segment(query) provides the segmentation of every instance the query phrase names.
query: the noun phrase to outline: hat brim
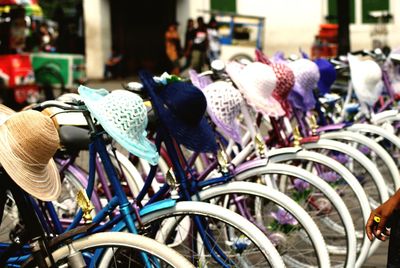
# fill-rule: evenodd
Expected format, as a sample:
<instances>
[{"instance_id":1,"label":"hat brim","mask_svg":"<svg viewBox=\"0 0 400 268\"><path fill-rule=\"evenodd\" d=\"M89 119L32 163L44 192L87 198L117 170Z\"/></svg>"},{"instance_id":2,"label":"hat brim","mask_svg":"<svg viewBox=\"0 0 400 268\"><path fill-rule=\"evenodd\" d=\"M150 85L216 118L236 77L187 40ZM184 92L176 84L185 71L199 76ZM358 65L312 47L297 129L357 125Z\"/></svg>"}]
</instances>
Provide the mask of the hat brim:
<instances>
[{"instance_id":1,"label":"hat brim","mask_svg":"<svg viewBox=\"0 0 400 268\"><path fill-rule=\"evenodd\" d=\"M215 111L215 107L212 101L209 89L207 87L201 88L206 97L207 101L207 112L209 116L216 126L222 131L224 135L238 143L241 144L242 141L240 128L238 123L236 119L234 119L230 122L226 122L218 115L218 111ZM217 87L215 91L221 92L226 91L225 86L229 86L231 88L228 90L232 90L240 96L241 102L243 100L242 96L237 89L230 85L225 85L226 82L220 81L213 83L209 84Z\"/></svg>"},{"instance_id":2,"label":"hat brim","mask_svg":"<svg viewBox=\"0 0 400 268\"><path fill-rule=\"evenodd\" d=\"M0 126L0 162L3 167L16 184L29 194L38 199L44 201L52 201L57 200L61 192L61 181L59 175L59 173L54 161L51 159L47 165L43 168L37 168L37 166L29 166L24 163L15 156L8 140L8 135L10 135L5 124Z\"/></svg>"},{"instance_id":3,"label":"hat brim","mask_svg":"<svg viewBox=\"0 0 400 268\"><path fill-rule=\"evenodd\" d=\"M218 117L214 115L212 111L208 111L208 114L217 127L227 136L230 138L231 138L236 142L240 144L242 143L242 139L239 125L238 123L234 121L229 125L225 124L225 123L218 119Z\"/></svg>"},{"instance_id":4,"label":"hat brim","mask_svg":"<svg viewBox=\"0 0 400 268\"><path fill-rule=\"evenodd\" d=\"M213 152L217 151L216 138L213 131L204 116L203 117L198 124L192 126L183 121L172 112L165 103L163 98L157 94L157 85L153 79L153 77L149 72L141 70L139 73L140 78L148 92L148 93L151 98L153 106L161 121L175 140L190 150L198 152Z\"/></svg>"},{"instance_id":5,"label":"hat brim","mask_svg":"<svg viewBox=\"0 0 400 268\"><path fill-rule=\"evenodd\" d=\"M293 106L304 111L308 111L314 109L316 104L316 101L313 92L310 90L306 91L296 82L293 88L288 97L288 99Z\"/></svg>"},{"instance_id":6,"label":"hat brim","mask_svg":"<svg viewBox=\"0 0 400 268\"><path fill-rule=\"evenodd\" d=\"M319 80L317 86L318 84L319 93L318 91L319 95L320 96L324 96L325 94L329 94L331 90L330 88L331 87L326 84L321 79Z\"/></svg>"},{"instance_id":7,"label":"hat brim","mask_svg":"<svg viewBox=\"0 0 400 268\"><path fill-rule=\"evenodd\" d=\"M285 112L278 101L272 96L264 98L261 101L259 96L250 96L250 94L244 87L241 83L239 79L240 74L242 70L239 63L232 62L227 65L226 70L232 80L241 92L247 103L257 111L268 116L279 117L285 115Z\"/></svg>"},{"instance_id":8,"label":"hat brim","mask_svg":"<svg viewBox=\"0 0 400 268\"><path fill-rule=\"evenodd\" d=\"M138 157L144 159L153 165L158 165L159 158L155 145L149 141L146 137L146 133L145 131L135 138L131 137L130 138L117 132L107 119L106 120L107 116L104 112L104 108L99 103L109 92L103 89L97 90L82 86L80 86L78 90L88 109L93 116L108 134L117 142L127 150ZM155 152L150 154L149 152Z\"/></svg>"}]
</instances>

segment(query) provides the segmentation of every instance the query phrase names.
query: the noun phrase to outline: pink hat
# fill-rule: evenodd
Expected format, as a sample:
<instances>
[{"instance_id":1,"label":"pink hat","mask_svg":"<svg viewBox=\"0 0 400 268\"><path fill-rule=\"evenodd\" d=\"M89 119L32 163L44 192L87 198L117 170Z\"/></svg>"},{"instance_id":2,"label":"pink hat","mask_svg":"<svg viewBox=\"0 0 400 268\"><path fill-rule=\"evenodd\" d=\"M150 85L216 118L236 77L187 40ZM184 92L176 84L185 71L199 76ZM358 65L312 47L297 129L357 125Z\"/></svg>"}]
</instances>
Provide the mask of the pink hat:
<instances>
[{"instance_id":1,"label":"pink hat","mask_svg":"<svg viewBox=\"0 0 400 268\"><path fill-rule=\"evenodd\" d=\"M237 118L242 110L240 106L243 99L241 93L236 89L230 83L223 81L217 81L207 86L202 90L205 95L207 100L207 111L209 115L213 121L224 133L226 135L231 138L238 143L241 143L240 127L237 122Z\"/></svg>"},{"instance_id":2,"label":"pink hat","mask_svg":"<svg viewBox=\"0 0 400 268\"><path fill-rule=\"evenodd\" d=\"M265 54L260 50L256 48L255 54L256 52L256 59L260 62L271 66L277 78L276 86L273 92L273 97L278 100L283 108L288 115L290 108L289 104L287 100L289 94L293 87L295 82L295 78L293 72L287 65L282 62L271 62Z\"/></svg>"},{"instance_id":3,"label":"pink hat","mask_svg":"<svg viewBox=\"0 0 400 268\"><path fill-rule=\"evenodd\" d=\"M278 100L283 108L286 112L288 115L290 108L290 106L288 102L288 97L295 83L295 79L293 71L286 65L282 63L271 63L271 65L270 65L274 71L277 77L277 84L273 92L273 97Z\"/></svg>"},{"instance_id":4,"label":"pink hat","mask_svg":"<svg viewBox=\"0 0 400 268\"><path fill-rule=\"evenodd\" d=\"M294 73L293 72L287 65L280 63L271 63L270 67L271 66L277 78L277 83L275 88L273 92L273 96L279 101L286 101L288 96L294 85L295 81Z\"/></svg>"},{"instance_id":5,"label":"pink hat","mask_svg":"<svg viewBox=\"0 0 400 268\"><path fill-rule=\"evenodd\" d=\"M260 112L269 116L283 116L285 113L278 101L271 96L277 84L277 78L273 70L270 66L257 62L253 62L244 67L236 62L232 62L227 65L226 71L242 93L248 104L252 106L257 112Z\"/></svg>"}]
</instances>

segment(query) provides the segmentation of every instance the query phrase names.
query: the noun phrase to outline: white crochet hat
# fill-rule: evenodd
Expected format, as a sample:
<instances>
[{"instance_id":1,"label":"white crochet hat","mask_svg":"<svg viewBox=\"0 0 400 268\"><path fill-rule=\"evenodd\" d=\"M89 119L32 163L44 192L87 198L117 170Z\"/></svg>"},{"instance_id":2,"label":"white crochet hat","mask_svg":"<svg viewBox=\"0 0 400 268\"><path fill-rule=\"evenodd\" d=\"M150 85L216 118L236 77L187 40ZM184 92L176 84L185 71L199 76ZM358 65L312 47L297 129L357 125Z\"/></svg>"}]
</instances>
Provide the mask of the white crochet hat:
<instances>
[{"instance_id":1,"label":"white crochet hat","mask_svg":"<svg viewBox=\"0 0 400 268\"><path fill-rule=\"evenodd\" d=\"M377 101L382 92L383 86L382 76L382 72L380 67L375 61L371 60L366 60L362 61L356 56L349 54L347 56L349 62L351 77L352 84L355 92L359 101L367 104L371 106Z\"/></svg>"},{"instance_id":2,"label":"white crochet hat","mask_svg":"<svg viewBox=\"0 0 400 268\"><path fill-rule=\"evenodd\" d=\"M230 83L223 81L217 81L207 86L202 90L205 95L207 100L207 111L213 121L226 135L234 140L239 143L241 143L241 139L240 130L239 126L237 122L237 118L241 111L241 107L240 106L243 99L239 91L233 87Z\"/></svg>"}]
</instances>

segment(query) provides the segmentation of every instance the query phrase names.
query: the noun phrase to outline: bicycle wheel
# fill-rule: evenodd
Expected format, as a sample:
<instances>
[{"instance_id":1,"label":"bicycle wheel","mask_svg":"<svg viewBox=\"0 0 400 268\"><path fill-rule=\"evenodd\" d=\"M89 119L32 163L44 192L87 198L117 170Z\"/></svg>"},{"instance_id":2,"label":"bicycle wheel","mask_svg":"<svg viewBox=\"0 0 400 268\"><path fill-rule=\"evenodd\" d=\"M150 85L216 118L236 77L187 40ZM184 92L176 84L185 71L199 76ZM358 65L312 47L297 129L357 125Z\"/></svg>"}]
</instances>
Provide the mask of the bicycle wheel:
<instances>
[{"instance_id":1,"label":"bicycle wheel","mask_svg":"<svg viewBox=\"0 0 400 268\"><path fill-rule=\"evenodd\" d=\"M321 134L320 138L327 139L339 140L346 143L355 148L356 148L364 154L375 163L378 169L383 176L388 187L389 194L392 195L396 189L400 188L400 174L395 162L389 153L380 145L372 139L367 137L362 134L354 132L346 131L335 131Z\"/></svg>"},{"instance_id":2,"label":"bicycle wheel","mask_svg":"<svg viewBox=\"0 0 400 268\"><path fill-rule=\"evenodd\" d=\"M355 124L345 130L362 133L368 137L373 139L381 145L384 149L388 151L389 154L393 156L396 163L399 168L400 166L400 138L395 134L398 134L398 125L396 124L394 125L394 129L391 131L381 126L372 125L368 124Z\"/></svg>"},{"instance_id":3,"label":"bicycle wheel","mask_svg":"<svg viewBox=\"0 0 400 268\"><path fill-rule=\"evenodd\" d=\"M357 254L356 245L356 236L352 219L350 213L338 194L327 183L317 176L300 168L283 164L274 164L262 165L260 161L260 165L249 166L242 169L238 166L235 179L241 181L256 181L264 183L272 182L275 187L296 201L302 208L308 212L322 233L330 254L331 262L334 266L338 265L342 266L345 263L354 263ZM366 248L365 256L368 252L368 248Z\"/></svg>"},{"instance_id":4,"label":"bicycle wheel","mask_svg":"<svg viewBox=\"0 0 400 268\"><path fill-rule=\"evenodd\" d=\"M108 153L113 164L121 178L127 183L131 193L134 196L136 196L144 186L144 180L142 176L136 168L130 161L127 157L117 150L115 152L115 156L110 146L108 146L107 149Z\"/></svg>"},{"instance_id":5,"label":"bicycle wheel","mask_svg":"<svg viewBox=\"0 0 400 268\"><path fill-rule=\"evenodd\" d=\"M307 149L319 152L320 153L343 160L338 161L345 165L356 177L360 182L369 199L369 203L373 209L388 199L389 197L386 184L384 178L377 168L374 163L358 150L346 144L332 140L324 139L320 139L316 142L302 144L302 146Z\"/></svg>"},{"instance_id":6,"label":"bicycle wheel","mask_svg":"<svg viewBox=\"0 0 400 268\"><path fill-rule=\"evenodd\" d=\"M277 149L269 153L269 161L275 163L281 163L294 162L298 165L305 164L307 170L315 174L329 174L331 178L326 177L327 182L339 193L341 198L350 212L356 232L357 240L357 251L358 255L357 262L357 266L360 266L365 260L370 249L371 243L365 235L365 223L369 216L371 210L369 203L368 198L361 185L354 175L346 168L338 162L324 155L314 152L305 150L295 151L289 153L287 149ZM331 221L326 221L326 226L336 230L340 233L344 233L342 226L338 225ZM331 180L333 176L335 180Z\"/></svg>"},{"instance_id":7,"label":"bicycle wheel","mask_svg":"<svg viewBox=\"0 0 400 268\"><path fill-rule=\"evenodd\" d=\"M10 241L10 233L15 227L18 223L19 221L19 217L18 210L13 197L11 193L7 191L7 200L4 207L3 216L0 222L0 242L5 243L11 242Z\"/></svg>"},{"instance_id":8,"label":"bicycle wheel","mask_svg":"<svg viewBox=\"0 0 400 268\"><path fill-rule=\"evenodd\" d=\"M149 236L171 247L193 262L196 267L215 267L219 266L228 267L283 267L285 266L281 257L269 239L253 224L246 219L235 213L222 207L208 203L191 201L177 202L174 207L156 211L142 217L141 220L143 224L140 229L147 236Z\"/></svg>"},{"instance_id":9,"label":"bicycle wheel","mask_svg":"<svg viewBox=\"0 0 400 268\"><path fill-rule=\"evenodd\" d=\"M255 224L268 236L280 253L287 267L330 267L329 254L323 236L315 223L305 210L294 201L287 196L271 187L261 185L257 183L241 182L232 182L227 184L211 187L200 192L198 195L201 200L220 205L235 211ZM350 262L348 267L353 267L355 263L355 257Z\"/></svg>"},{"instance_id":10,"label":"bicycle wheel","mask_svg":"<svg viewBox=\"0 0 400 268\"><path fill-rule=\"evenodd\" d=\"M57 213L59 219L72 219L77 212L79 208L75 200L77 195L78 191L86 188L69 170L65 170L63 174L64 177L62 183L61 193L58 199L52 202Z\"/></svg>"},{"instance_id":11,"label":"bicycle wheel","mask_svg":"<svg viewBox=\"0 0 400 268\"><path fill-rule=\"evenodd\" d=\"M380 204L384 202L389 198L388 189L384 179L374 163L358 150L346 144L332 140L320 139L316 142L303 144L304 148L316 151L323 154L334 155L338 158L344 158L343 164L353 173L360 182L364 190L368 197L369 203L372 209L376 208ZM374 241L368 252L368 256L371 256L377 249L379 245L378 241ZM365 236L365 232L359 235L364 237L363 241L366 241Z\"/></svg>"},{"instance_id":12,"label":"bicycle wheel","mask_svg":"<svg viewBox=\"0 0 400 268\"><path fill-rule=\"evenodd\" d=\"M87 267L100 267L98 268L118 267L194 267L189 261L172 249L152 239L138 235L128 233L116 232L104 232L90 235L74 241L70 244L55 250L52 254L57 267L70 267L71 263L69 263L71 253L70 249L80 252ZM145 253L148 257L148 261L150 265L146 265L141 257L141 253ZM31 262L24 267L32 267L36 266ZM73 264L79 264L79 261Z\"/></svg>"}]
</instances>

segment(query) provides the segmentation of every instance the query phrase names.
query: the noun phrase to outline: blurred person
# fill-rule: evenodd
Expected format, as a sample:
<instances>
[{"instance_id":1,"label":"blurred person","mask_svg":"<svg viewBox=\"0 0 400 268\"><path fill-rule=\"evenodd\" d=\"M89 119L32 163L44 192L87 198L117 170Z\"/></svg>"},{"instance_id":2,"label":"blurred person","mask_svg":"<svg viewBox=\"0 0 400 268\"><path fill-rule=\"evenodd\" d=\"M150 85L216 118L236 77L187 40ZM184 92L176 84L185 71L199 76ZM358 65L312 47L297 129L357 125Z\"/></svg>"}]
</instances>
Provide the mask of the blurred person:
<instances>
[{"instance_id":1,"label":"blurred person","mask_svg":"<svg viewBox=\"0 0 400 268\"><path fill-rule=\"evenodd\" d=\"M109 58L105 64L104 74L104 78L107 79L115 78L123 76L122 75L122 61L123 57L121 53L117 49L113 49L111 54Z\"/></svg>"},{"instance_id":2,"label":"blurred person","mask_svg":"<svg viewBox=\"0 0 400 268\"><path fill-rule=\"evenodd\" d=\"M204 22L204 21L203 17L198 17L197 20L197 27L195 31L195 35L193 40L191 43L192 54L191 63L191 67L195 70L200 73L206 61L206 54L208 47L208 41L207 28Z\"/></svg>"},{"instance_id":3,"label":"blurred person","mask_svg":"<svg viewBox=\"0 0 400 268\"><path fill-rule=\"evenodd\" d=\"M181 71L182 71L188 68L191 64L191 58L193 39L194 41L195 36L196 28L195 30L194 20L191 18L190 17L187 21L187 25L185 34L184 47L184 55L186 60L184 66L182 66Z\"/></svg>"},{"instance_id":4,"label":"blurred person","mask_svg":"<svg viewBox=\"0 0 400 268\"><path fill-rule=\"evenodd\" d=\"M181 58L182 54L182 49L181 49L179 33L178 34L177 28L179 24L178 22L173 22L168 25L168 26L167 30L165 34L165 42L166 54L172 66L170 72L172 74L179 75L180 73L180 64L179 59Z\"/></svg>"},{"instance_id":5,"label":"blurred person","mask_svg":"<svg viewBox=\"0 0 400 268\"><path fill-rule=\"evenodd\" d=\"M209 45L207 53L208 58L210 65L212 61L213 61L220 58L221 48L220 40L218 30L218 25L216 20L215 17L211 17L211 18L208 24L207 35L208 33L208 39Z\"/></svg>"},{"instance_id":6,"label":"blurred person","mask_svg":"<svg viewBox=\"0 0 400 268\"><path fill-rule=\"evenodd\" d=\"M55 52L55 50L56 50L54 45L55 39L53 36L52 32L50 29L49 25L46 23L42 23L39 28L40 40L41 44L40 45L40 49L41 51L50 52Z\"/></svg>"},{"instance_id":7,"label":"blurred person","mask_svg":"<svg viewBox=\"0 0 400 268\"><path fill-rule=\"evenodd\" d=\"M22 53L25 47L26 37L27 23L25 19L26 12L22 5L18 5L15 9L11 9L10 16L9 27L9 39L8 46L11 53Z\"/></svg>"}]
</instances>

